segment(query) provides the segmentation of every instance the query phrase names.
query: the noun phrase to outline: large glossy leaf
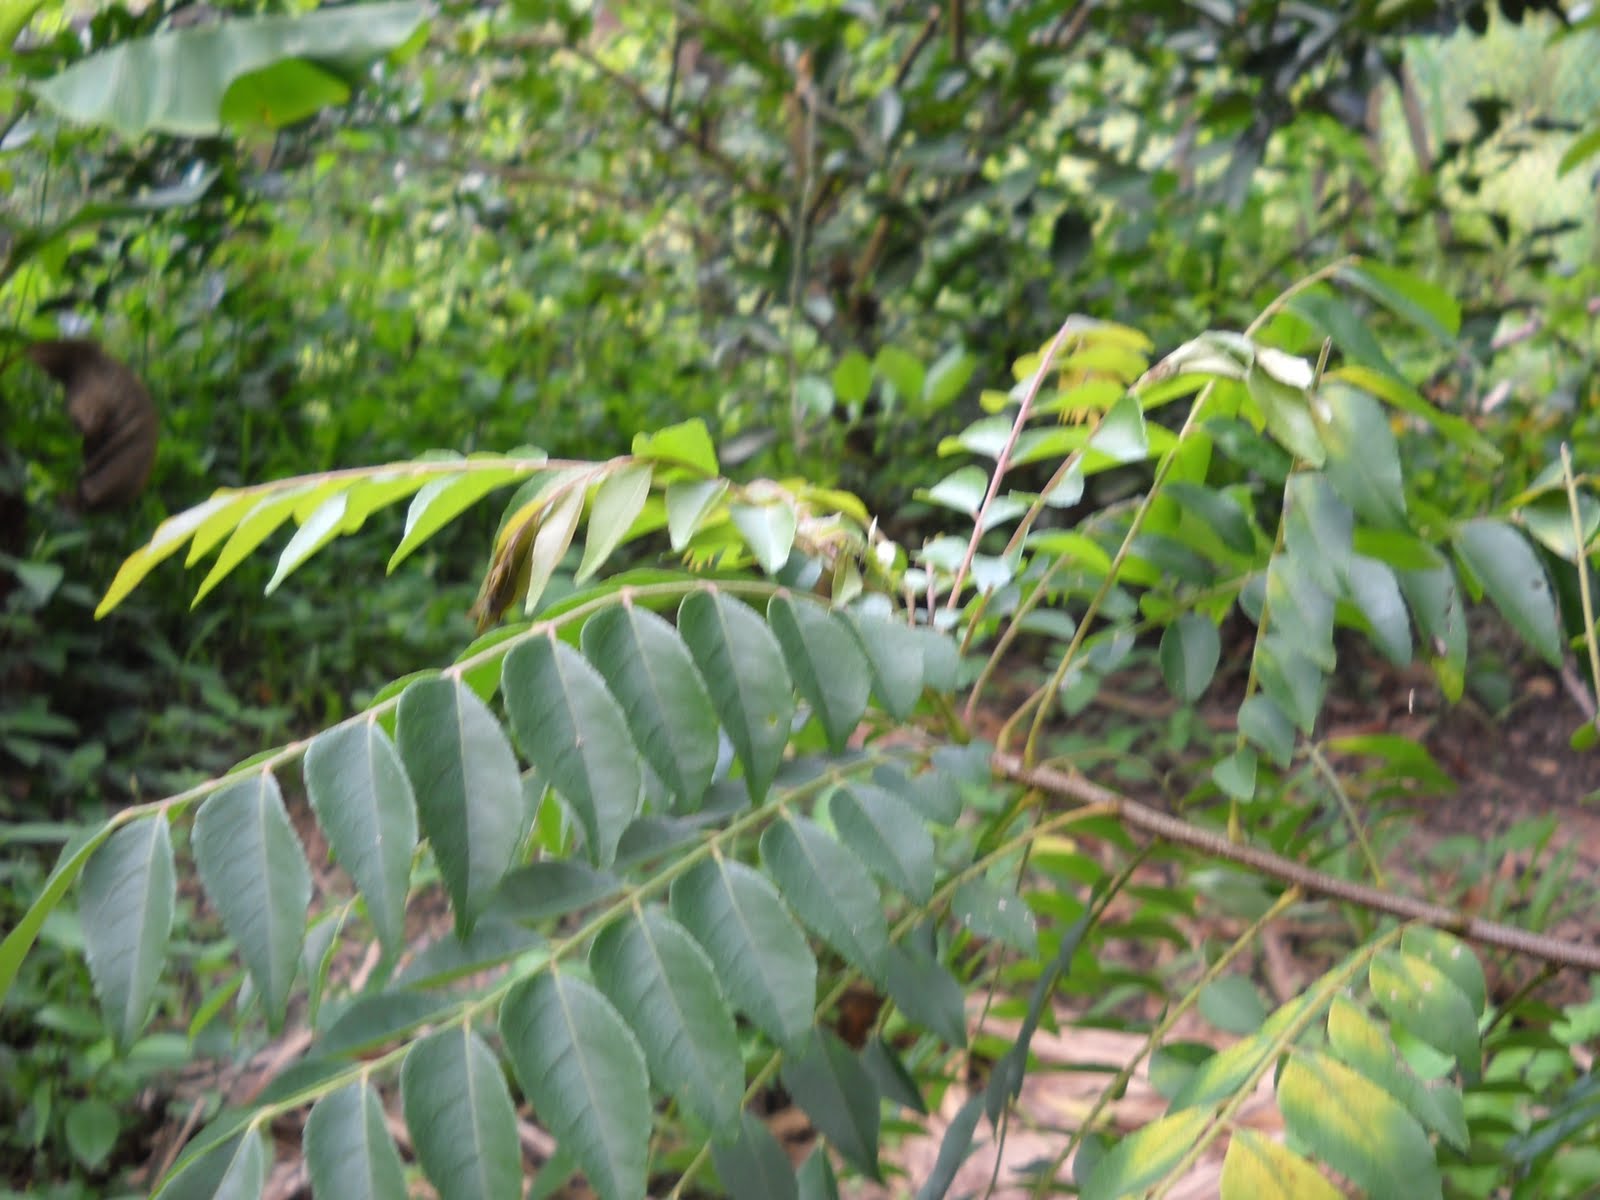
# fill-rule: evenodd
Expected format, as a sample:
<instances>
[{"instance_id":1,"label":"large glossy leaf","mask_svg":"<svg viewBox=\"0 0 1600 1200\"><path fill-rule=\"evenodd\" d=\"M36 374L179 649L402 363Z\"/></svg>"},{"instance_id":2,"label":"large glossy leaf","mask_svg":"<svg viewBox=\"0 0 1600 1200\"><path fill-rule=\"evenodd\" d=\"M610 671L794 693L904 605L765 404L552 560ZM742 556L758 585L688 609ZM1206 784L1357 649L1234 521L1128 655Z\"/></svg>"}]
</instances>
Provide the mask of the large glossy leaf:
<instances>
[{"instance_id":1,"label":"large glossy leaf","mask_svg":"<svg viewBox=\"0 0 1600 1200\"><path fill-rule=\"evenodd\" d=\"M1543 568L1522 534L1502 521L1485 518L1465 522L1457 532L1455 542L1458 552L1500 612L1534 650L1554 666L1562 660L1562 639L1555 601Z\"/></svg>"},{"instance_id":2,"label":"large glossy leaf","mask_svg":"<svg viewBox=\"0 0 1600 1200\"><path fill-rule=\"evenodd\" d=\"M871 687L871 677L862 647L842 619L816 604L775 595L768 607L768 618L800 694L810 703L835 753L842 752L865 711Z\"/></svg>"},{"instance_id":3,"label":"large glossy leaf","mask_svg":"<svg viewBox=\"0 0 1600 1200\"><path fill-rule=\"evenodd\" d=\"M155 131L194 138L220 133L223 97L234 80L288 58L355 63L389 52L408 40L427 14L425 6L405 0L322 10L295 17L277 16L237 19L126 41L85 58L35 87L38 95L68 119L85 124L105 125L130 140Z\"/></svg>"},{"instance_id":4,"label":"large glossy leaf","mask_svg":"<svg viewBox=\"0 0 1600 1200\"><path fill-rule=\"evenodd\" d=\"M880 1113L878 1090L852 1050L831 1031L818 1029L801 1052L786 1057L779 1073L785 1088L813 1121L814 1125L851 1164L870 1178L880 1179L877 1159Z\"/></svg>"},{"instance_id":5,"label":"large glossy leaf","mask_svg":"<svg viewBox=\"0 0 1600 1200\"><path fill-rule=\"evenodd\" d=\"M1373 1200L1424 1200L1441 1195L1441 1181L1431 1143L1420 1125L1393 1096L1350 1068L1319 1052L1303 1051L1292 1056L1279 1075L1277 1094L1288 1132L1312 1154L1364 1189Z\"/></svg>"},{"instance_id":6,"label":"large glossy leaf","mask_svg":"<svg viewBox=\"0 0 1600 1200\"><path fill-rule=\"evenodd\" d=\"M375 721L360 721L328 730L314 739L304 759L304 774L309 800L332 850L359 888L379 938L387 952L396 955L403 946L405 905L409 886L411 859L417 840L416 806L408 776L393 744Z\"/></svg>"},{"instance_id":7,"label":"large glossy leaf","mask_svg":"<svg viewBox=\"0 0 1600 1200\"><path fill-rule=\"evenodd\" d=\"M521 1159L513 1105L500 1064L482 1040L460 1025L446 1028L412 1045L401 1068L401 1102L418 1161L443 1200L521 1200L522 1186Z\"/></svg>"},{"instance_id":8,"label":"large glossy leaf","mask_svg":"<svg viewBox=\"0 0 1600 1200\"><path fill-rule=\"evenodd\" d=\"M353 1082L319 1099L307 1117L302 1139L304 1158L316 1197L337 1197L341 1200L403 1200L407 1195L403 1165L387 1128L379 1097L363 1082Z\"/></svg>"},{"instance_id":9,"label":"large glossy leaf","mask_svg":"<svg viewBox=\"0 0 1600 1200\"><path fill-rule=\"evenodd\" d=\"M787 743L795 705L789 677L780 645L766 624L750 607L722 593L708 590L687 596L680 607L678 627L702 673L720 719L743 768L746 787L753 801L763 802Z\"/></svg>"},{"instance_id":10,"label":"large glossy leaf","mask_svg":"<svg viewBox=\"0 0 1600 1200\"><path fill-rule=\"evenodd\" d=\"M415 681L400 697L396 735L400 754L412 782L422 830L428 837L454 908L458 933L467 934L511 865L529 824L517 763L501 725L475 693L461 682L442 677Z\"/></svg>"},{"instance_id":11,"label":"large glossy leaf","mask_svg":"<svg viewBox=\"0 0 1600 1200\"><path fill-rule=\"evenodd\" d=\"M275 1029L282 1021L292 980L297 970L312 887L310 871L297 836L287 816L276 779L270 772L258 771L216 792L201 805L193 825L192 846L202 883L226 930L235 942L262 1000L269 1024Z\"/></svg>"},{"instance_id":12,"label":"large glossy leaf","mask_svg":"<svg viewBox=\"0 0 1600 1200\"><path fill-rule=\"evenodd\" d=\"M599 672L572 647L550 638L537 637L523 643L506 656L501 685L519 744L543 777L560 792L579 817L590 859L600 866L611 863L622 831L638 810L642 786L638 751L630 736L625 715Z\"/></svg>"},{"instance_id":13,"label":"large glossy leaf","mask_svg":"<svg viewBox=\"0 0 1600 1200\"><path fill-rule=\"evenodd\" d=\"M816 988L816 964L804 935L770 883L762 875L741 863L718 857L697 866L673 882L670 895L671 911L704 947L731 1002L774 1040L787 1047L799 1044L812 1027Z\"/></svg>"},{"instance_id":14,"label":"large glossy leaf","mask_svg":"<svg viewBox=\"0 0 1600 1200\"><path fill-rule=\"evenodd\" d=\"M80 917L89 969L108 1025L119 1046L126 1049L142 1031L168 947L176 896L175 870L166 816L157 814L123 826L92 856L83 873Z\"/></svg>"},{"instance_id":15,"label":"large glossy leaf","mask_svg":"<svg viewBox=\"0 0 1600 1200\"><path fill-rule=\"evenodd\" d=\"M506 998L500 1014L500 1026L521 1086L540 1119L579 1164L602 1200L631 1200L644 1197L651 1114L646 1057L626 1023L599 990L567 974L549 970L517 985Z\"/></svg>"},{"instance_id":16,"label":"large glossy leaf","mask_svg":"<svg viewBox=\"0 0 1600 1200\"><path fill-rule=\"evenodd\" d=\"M650 491L652 469L647 462L622 467L608 474L597 489L591 507L585 549L573 582L581 584L595 573L627 534L643 507Z\"/></svg>"},{"instance_id":17,"label":"large glossy leaf","mask_svg":"<svg viewBox=\"0 0 1600 1200\"><path fill-rule=\"evenodd\" d=\"M882 880L916 901L926 901L932 894L934 879L934 849L932 839L918 811L900 797L873 784L856 784L835 794L830 802L830 812L849 845Z\"/></svg>"},{"instance_id":18,"label":"large glossy leaf","mask_svg":"<svg viewBox=\"0 0 1600 1200\"><path fill-rule=\"evenodd\" d=\"M760 840L761 857L769 872L802 920L848 962L876 981L884 980L889 940L879 892L859 859L812 821L793 815L770 826Z\"/></svg>"},{"instance_id":19,"label":"large glossy leaf","mask_svg":"<svg viewBox=\"0 0 1600 1200\"><path fill-rule=\"evenodd\" d=\"M710 695L687 647L669 622L642 606L623 604L598 613L585 624L582 633L583 652L602 675L621 707L632 737L654 770L690 811L697 810L710 784L718 756L718 726Z\"/></svg>"},{"instance_id":20,"label":"large glossy leaf","mask_svg":"<svg viewBox=\"0 0 1600 1200\"><path fill-rule=\"evenodd\" d=\"M588 959L597 983L637 1035L655 1081L716 1132L737 1125L743 1090L743 1067L735 1028L710 961L700 946L684 928L660 910L651 908L614 923L596 938Z\"/></svg>"}]
</instances>

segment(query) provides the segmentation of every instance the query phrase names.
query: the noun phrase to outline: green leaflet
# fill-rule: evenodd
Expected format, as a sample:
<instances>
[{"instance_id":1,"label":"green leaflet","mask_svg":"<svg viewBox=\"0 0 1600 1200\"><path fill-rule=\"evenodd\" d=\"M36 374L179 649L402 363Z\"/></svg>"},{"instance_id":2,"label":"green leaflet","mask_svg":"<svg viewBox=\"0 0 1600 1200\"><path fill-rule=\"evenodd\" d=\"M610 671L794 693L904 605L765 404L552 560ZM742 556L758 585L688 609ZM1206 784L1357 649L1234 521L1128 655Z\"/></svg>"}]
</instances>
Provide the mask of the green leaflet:
<instances>
[{"instance_id":1,"label":"green leaflet","mask_svg":"<svg viewBox=\"0 0 1600 1200\"><path fill-rule=\"evenodd\" d=\"M451 898L459 934L466 935L512 863L529 824L516 760L500 724L479 698L462 683L443 677L417 680L400 697L396 732L398 747L414 789L421 826L430 843Z\"/></svg>"},{"instance_id":2,"label":"green leaflet","mask_svg":"<svg viewBox=\"0 0 1600 1200\"><path fill-rule=\"evenodd\" d=\"M519 743L538 771L571 805L583 827L587 851L594 864L605 867L613 860L620 835L638 810L643 783L636 750L623 711L598 671L572 647L549 638L536 637L519 645L505 657L501 687Z\"/></svg>"},{"instance_id":3,"label":"green leaflet","mask_svg":"<svg viewBox=\"0 0 1600 1200\"><path fill-rule=\"evenodd\" d=\"M95 852L83 871L80 917L88 963L107 1023L119 1047L126 1049L143 1029L167 951L176 899L175 871L167 819L159 814L123 826Z\"/></svg>"},{"instance_id":4,"label":"green leaflet","mask_svg":"<svg viewBox=\"0 0 1600 1200\"><path fill-rule=\"evenodd\" d=\"M443 1200L520 1200L522 1184L521 1160L514 1109L499 1061L478 1036L459 1025L445 1028L412 1045L401 1068L401 1103L418 1161Z\"/></svg>"},{"instance_id":5,"label":"green leaflet","mask_svg":"<svg viewBox=\"0 0 1600 1200\"><path fill-rule=\"evenodd\" d=\"M499 1024L520 1084L544 1123L579 1164L603 1200L643 1200L651 1113L645 1056L629 1027L599 990L565 973L548 970L514 987L503 1004Z\"/></svg>"},{"instance_id":6,"label":"green leaflet","mask_svg":"<svg viewBox=\"0 0 1600 1200\"><path fill-rule=\"evenodd\" d=\"M288 819L276 779L270 772L257 771L210 795L197 812L192 837L193 854L208 896L236 944L261 997L270 1027L276 1029L283 1021L290 987L296 973L312 889L311 876L298 837Z\"/></svg>"}]
</instances>

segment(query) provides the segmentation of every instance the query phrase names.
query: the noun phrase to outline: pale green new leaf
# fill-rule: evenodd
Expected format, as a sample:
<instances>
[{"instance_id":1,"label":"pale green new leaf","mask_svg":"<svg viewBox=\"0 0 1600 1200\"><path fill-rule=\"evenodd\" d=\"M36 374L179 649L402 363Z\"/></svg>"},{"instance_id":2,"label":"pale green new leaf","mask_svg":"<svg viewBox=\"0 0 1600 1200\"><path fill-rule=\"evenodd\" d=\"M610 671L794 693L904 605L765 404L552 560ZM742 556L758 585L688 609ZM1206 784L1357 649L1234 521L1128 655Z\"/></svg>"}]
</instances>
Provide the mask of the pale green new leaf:
<instances>
[{"instance_id":1,"label":"pale green new leaf","mask_svg":"<svg viewBox=\"0 0 1600 1200\"><path fill-rule=\"evenodd\" d=\"M697 810L712 778L718 755L718 725L711 697L687 647L669 622L640 605L624 604L605 609L585 623L581 637L584 654L601 673L620 706L636 745L665 784L692 810Z\"/></svg>"},{"instance_id":2,"label":"pale green new leaf","mask_svg":"<svg viewBox=\"0 0 1600 1200\"><path fill-rule=\"evenodd\" d=\"M720 479L706 479L675 483L666 487L665 498L670 546L675 553L680 552L687 546L705 519L727 490L727 481Z\"/></svg>"},{"instance_id":3,"label":"pale green new leaf","mask_svg":"<svg viewBox=\"0 0 1600 1200\"><path fill-rule=\"evenodd\" d=\"M1279 1143L1248 1128L1240 1128L1234 1132L1224 1162L1220 1185L1220 1200L1341 1200L1342 1193L1308 1162Z\"/></svg>"},{"instance_id":4,"label":"pale green new leaf","mask_svg":"<svg viewBox=\"0 0 1600 1200\"><path fill-rule=\"evenodd\" d=\"M95 852L83 872L80 917L89 968L107 1023L119 1047L126 1049L143 1029L168 947L176 896L174 862L167 821L159 814L126 824Z\"/></svg>"},{"instance_id":5,"label":"pale green new leaf","mask_svg":"<svg viewBox=\"0 0 1600 1200\"><path fill-rule=\"evenodd\" d=\"M1211 1112L1202 1108L1192 1108L1169 1114L1133 1132L1116 1144L1096 1166L1081 1190L1082 1200L1114 1200L1118 1197L1138 1195L1167 1176L1193 1147L1212 1121Z\"/></svg>"},{"instance_id":6,"label":"pale green new leaf","mask_svg":"<svg viewBox=\"0 0 1600 1200\"><path fill-rule=\"evenodd\" d=\"M1300 1051L1290 1058L1278 1078L1277 1095L1287 1130L1308 1152L1363 1188L1371 1200L1424 1200L1441 1196L1441 1181L1432 1145L1420 1124L1395 1098L1362 1075L1325 1055L1312 1051Z\"/></svg>"},{"instance_id":7,"label":"pale green new leaf","mask_svg":"<svg viewBox=\"0 0 1600 1200\"><path fill-rule=\"evenodd\" d=\"M932 839L919 812L900 797L878 786L854 783L848 788L835 793L829 807L835 823L849 845L882 880L916 901L924 902L931 897L934 880L934 848Z\"/></svg>"},{"instance_id":8,"label":"pale green new leaf","mask_svg":"<svg viewBox=\"0 0 1600 1200\"><path fill-rule=\"evenodd\" d=\"M638 1037L654 1080L715 1132L737 1127L742 1100L744 1072L736 1030L711 963L700 946L683 927L657 908L633 913L599 933L590 950L589 963L596 982Z\"/></svg>"},{"instance_id":9,"label":"pale green new leaf","mask_svg":"<svg viewBox=\"0 0 1600 1200\"><path fill-rule=\"evenodd\" d=\"M516 760L501 725L474 692L458 681L440 677L415 681L400 697L396 730L397 745L413 787L421 829L428 838L454 908L458 935L466 936L511 864L530 823Z\"/></svg>"},{"instance_id":10,"label":"pale green new leaf","mask_svg":"<svg viewBox=\"0 0 1600 1200\"><path fill-rule=\"evenodd\" d=\"M799 917L839 954L873 980L884 980L889 943L879 892L859 859L812 821L792 814L769 827L759 842L762 861Z\"/></svg>"},{"instance_id":11,"label":"pale green new leaf","mask_svg":"<svg viewBox=\"0 0 1600 1200\"><path fill-rule=\"evenodd\" d=\"M381 1103L367 1084L358 1080L322 1097L308 1114L302 1138L303 1152L314 1195L349 1200L405 1200L407 1194L403 1164L387 1128Z\"/></svg>"},{"instance_id":12,"label":"pale green new leaf","mask_svg":"<svg viewBox=\"0 0 1600 1200\"><path fill-rule=\"evenodd\" d=\"M1142 461L1149 455L1149 445L1143 413L1137 398L1131 394L1123 394L1101 420L1088 442L1088 448L1095 453L1106 456L1114 462L1120 464Z\"/></svg>"},{"instance_id":13,"label":"pale green new leaf","mask_svg":"<svg viewBox=\"0 0 1600 1200\"><path fill-rule=\"evenodd\" d=\"M168 518L160 524L147 544L134 552L121 564L111 584L95 610L96 620L102 618L122 601L154 567L184 547L206 523L221 514L228 518L249 506L245 499L230 491L217 493L201 504Z\"/></svg>"},{"instance_id":14,"label":"pale green new leaf","mask_svg":"<svg viewBox=\"0 0 1600 1200\"><path fill-rule=\"evenodd\" d=\"M696 418L652 433L641 433L633 439L632 452L635 457L673 465L686 466L706 476L717 476L720 470L716 457L714 445L704 422Z\"/></svg>"},{"instance_id":15,"label":"pale green new leaf","mask_svg":"<svg viewBox=\"0 0 1600 1200\"><path fill-rule=\"evenodd\" d=\"M233 530L209 572L198 588L190 607L197 605L203 598L285 521L289 519L297 507L309 499L339 490L341 484L325 482L320 485L309 483L270 492L259 498Z\"/></svg>"},{"instance_id":16,"label":"pale green new leaf","mask_svg":"<svg viewBox=\"0 0 1600 1200\"><path fill-rule=\"evenodd\" d=\"M607 475L598 487L591 506L585 550L573 581L579 585L596 572L626 535L643 508L650 491L652 469L649 463L638 463L618 468Z\"/></svg>"},{"instance_id":17,"label":"pale green new leaf","mask_svg":"<svg viewBox=\"0 0 1600 1200\"><path fill-rule=\"evenodd\" d=\"M1468 521L1459 528L1455 540L1457 551L1501 613L1537 653L1553 666L1561 662L1563 645L1558 612L1545 572L1523 535L1506 523L1488 517Z\"/></svg>"},{"instance_id":18,"label":"pale green new leaf","mask_svg":"<svg viewBox=\"0 0 1600 1200\"><path fill-rule=\"evenodd\" d=\"M646 1058L631 1030L607 999L592 986L564 973L547 971L516 985L504 1000L499 1023L520 1085L542 1122L579 1164L602 1200L642 1200L646 1189L647 1151L652 1119Z\"/></svg>"},{"instance_id":19,"label":"pale green new leaf","mask_svg":"<svg viewBox=\"0 0 1600 1200\"><path fill-rule=\"evenodd\" d=\"M784 1087L811 1119L813 1124L852 1165L872 1179L881 1179L877 1162L880 1115L878 1090L853 1051L830 1030L816 1029L801 1052L786 1055L779 1073Z\"/></svg>"},{"instance_id":20,"label":"pale green new leaf","mask_svg":"<svg viewBox=\"0 0 1600 1200\"><path fill-rule=\"evenodd\" d=\"M539 603L556 569L572 544L583 505L584 489L574 484L552 501L543 514L529 554L528 565L529 578L524 603L524 613L531 616L537 611Z\"/></svg>"},{"instance_id":21,"label":"pale green new leaf","mask_svg":"<svg viewBox=\"0 0 1600 1200\"><path fill-rule=\"evenodd\" d=\"M718 857L700 864L673 882L670 895L671 912L703 946L716 969L730 1002L782 1046L797 1046L812 1027L816 988L816 964L805 937L771 884L759 873L744 864Z\"/></svg>"},{"instance_id":22,"label":"pale green new leaf","mask_svg":"<svg viewBox=\"0 0 1600 1200\"><path fill-rule=\"evenodd\" d=\"M754 803L763 802L787 745L795 704L782 650L770 629L750 607L721 592L706 590L688 595L680 605L678 628L702 673L718 715L743 768L746 787Z\"/></svg>"},{"instance_id":23,"label":"pale green new leaf","mask_svg":"<svg viewBox=\"0 0 1600 1200\"><path fill-rule=\"evenodd\" d=\"M533 638L517 646L505 658L501 686L517 740L542 777L558 790L580 818L590 859L602 867L612 862L621 833L638 810L642 787L639 753L631 739L624 712L597 670L572 647L549 638Z\"/></svg>"},{"instance_id":24,"label":"pale green new leaf","mask_svg":"<svg viewBox=\"0 0 1600 1200\"><path fill-rule=\"evenodd\" d=\"M270 772L257 771L215 792L200 807L193 826L192 846L201 881L228 934L232 937L260 995L270 1027L276 1029L283 1020L290 987L299 964L300 951L313 884L300 842L286 813L277 781Z\"/></svg>"},{"instance_id":25,"label":"pale green new leaf","mask_svg":"<svg viewBox=\"0 0 1600 1200\"><path fill-rule=\"evenodd\" d=\"M376 721L359 721L330 729L314 739L304 758L304 776L309 800L333 852L358 887L381 943L390 954L398 954L405 942L404 918L412 855L418 836L416 806L409 778L394 746Z\"/></svg>"},{"instance_id":26,"label":"pale green new leaf","mask_svg":"<svg viewBox=\"0 0 1600 1200\"><path fill-rule=\"evenodd\" d=\"M762 504L734 503L730 505L730 514L735 526L756 560L765 572L772 575L780 571L789 557L798 526L798 519L794 508L788 501L781 499Z\"/></svg>"},{"instance_id":27,"label":"pale green new leaf","mask_svg":"<svg viewBox=\"0 0 1600 1200\"><path fill-rule=\"evenodd\" d=\"M348 492L340 491L324 499L301 525L281 553L273 575L266 586L265 594L273 594L284 579L340 533L345 520L349 497Z\"/></svg>"},{"instance_id":28,"label":"pale green new leaf","mask_svg":"<svg viewBox=\"0 0 1600 1200\"><path fill-rule=\"evenodd\" d=\"M835 753L841 753L866 710L872 679L861 646L845 622L819 605L778 594L769 602L768 621L779 643L798 691L809 702Z\"/></svg>"},{"instance_id":29,"label":"pale green new leaf","mask_svg":"<svg viewBox=\"0 0 1600 1200\"><path fill-rule=\"evenodd\" d=\"M1159 649L1159 660L1164 677L1175 698L1187 703L1198 699L1210 683L1220 657L1220 638L1215 623L1197 613L1185 613L1163 631Z\"/></svg>"},{"instance_id":30,"label":"pale green new leaf","mask_svg":"<svg viewBox=\"0 0 1600 1200\"><path fill-rule=\"evenodd\" d=\"M516 481L526 474L525 470L510 467L467 471L430 480L415 495L408 510L403 535L387 564L386 571L391 572L412 553L452 520L492 491Z\"/></svg>"},{"instance_id":31,"label":"pale green new leaf","mask_svg":"<svg viewBox=\"0 0 1600 1200\"><path fill-rule=\"evenodd\" d=\"M445 1028L411 1046L400 1071L402 1107L418 1161L442 1200L522 1200L522 1171L515 1112L500 1064L482 1040L459 1024Z\"/></svg>"}]
</instances>

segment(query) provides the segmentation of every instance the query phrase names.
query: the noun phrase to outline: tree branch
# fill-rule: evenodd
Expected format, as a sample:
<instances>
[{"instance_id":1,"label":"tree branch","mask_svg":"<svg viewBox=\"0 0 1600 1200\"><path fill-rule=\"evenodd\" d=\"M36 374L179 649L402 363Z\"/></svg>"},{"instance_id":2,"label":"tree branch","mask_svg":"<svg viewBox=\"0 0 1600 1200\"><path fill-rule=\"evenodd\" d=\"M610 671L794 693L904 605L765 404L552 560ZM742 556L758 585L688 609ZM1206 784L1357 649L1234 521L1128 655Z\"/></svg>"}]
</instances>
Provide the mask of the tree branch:
<instances>
[{"instance_id":1,"label":"tree branch","mask_svg":"<svg viewBox=\"0 0 1600 1200\"><path fill-rule=\"evenodd\" d=\"M1567 967L1600 972L1600 947L1553 937L1478 918L1449 907L1390 892L1333 876L1257 847L1235 843L1222 834L1203 829L1103 787L1076 773L1044 767L1027 767L1019 756L997 752L990 761L997 775L1051 795L1111 809L1124 824L1145 833L1245 867L1302 889L1372 911L1421 922L1456 934L1468 940Z\"/></svg>"}]
</instances>

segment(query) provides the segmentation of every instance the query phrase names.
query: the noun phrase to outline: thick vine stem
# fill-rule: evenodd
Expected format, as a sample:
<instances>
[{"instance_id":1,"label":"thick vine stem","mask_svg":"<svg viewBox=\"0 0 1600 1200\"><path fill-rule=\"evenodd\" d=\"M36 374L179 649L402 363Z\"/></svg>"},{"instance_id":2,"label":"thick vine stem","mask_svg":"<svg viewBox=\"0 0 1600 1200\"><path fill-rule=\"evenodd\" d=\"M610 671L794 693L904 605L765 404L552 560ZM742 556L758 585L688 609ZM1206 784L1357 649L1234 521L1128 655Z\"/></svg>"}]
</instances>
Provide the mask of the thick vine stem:
<instances>
[{"instance_id":1,"label":"thick vine stem","mask_svg":"<svg viewBox=\"0 0 1600 1200\"><path fill-rule=\"evenodd\" d=\"M1262 849L1230 841L1225 835L1201 828L1097 784L1076 773L1047 767L1029 767L1019 755L996 753L990 763L998 776L1051 795L1110 809L1126 826L1240 865L1303 890L1374 911L1427 924L1478 943L1565 967L1600 972L1600 947L1543 935L1475 917L1453 908L1342 879Z\"/></svg>"}]
</instances>

